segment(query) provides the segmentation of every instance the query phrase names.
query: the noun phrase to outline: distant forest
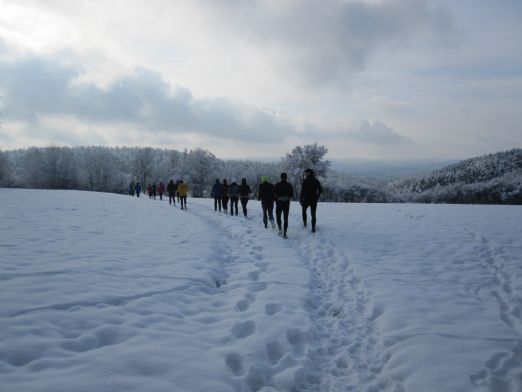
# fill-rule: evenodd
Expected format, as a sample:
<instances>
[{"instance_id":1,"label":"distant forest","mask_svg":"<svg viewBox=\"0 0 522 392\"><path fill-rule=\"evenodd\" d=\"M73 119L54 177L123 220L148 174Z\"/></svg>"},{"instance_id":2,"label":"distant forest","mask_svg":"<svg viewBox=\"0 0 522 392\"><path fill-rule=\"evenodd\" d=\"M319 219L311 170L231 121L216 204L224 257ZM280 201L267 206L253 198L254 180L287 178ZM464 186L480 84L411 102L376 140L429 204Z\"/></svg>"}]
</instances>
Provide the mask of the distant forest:
<instances>
[{"instance_id":1,"label":"distant forest","mask_svg":"<svg viewBox=\"0 0 522 392\"><path fill-rule=\"evenodd\" d=\"M7 187L50 189L73 189L103 192L126 193L130 182L137 181L145 185L155 182L182 179L189 183L191 197L207 197L215 179L246 179L256 192L262 175L267 175L273 181L277 181L282 171L288 172L290 181L299 193L302 173L308 167L314 169L324 188L322 201L379 203L396 202L509 204L522 204L522 148L465 160L435 171L429 175L407 178L388 182L347 175L331 169L330 161L326 160L327 148L317 144L296 147L277 162L263 162L248 160L222 160L207 150L199 149L181 151L146 147L120 148L92 146L86 147L67 147L53 146L0 152L0 186Z\"/></svg>"}]
</instances>

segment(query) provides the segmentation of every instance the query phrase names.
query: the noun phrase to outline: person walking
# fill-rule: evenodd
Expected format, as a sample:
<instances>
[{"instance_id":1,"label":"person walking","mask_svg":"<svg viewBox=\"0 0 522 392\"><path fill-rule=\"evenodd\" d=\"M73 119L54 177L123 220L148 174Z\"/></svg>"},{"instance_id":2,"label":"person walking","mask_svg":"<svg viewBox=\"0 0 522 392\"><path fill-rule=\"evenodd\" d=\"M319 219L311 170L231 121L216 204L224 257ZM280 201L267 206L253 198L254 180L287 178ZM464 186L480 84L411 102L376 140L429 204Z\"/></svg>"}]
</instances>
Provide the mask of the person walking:
<instances>
[{"instance_id":1,"label":"person walking","mask_svg":"<svg viewBox=\"0 0 522 392\"><path fill-rule=\"evenodd\" d=\"M150 200L151 198L152 200L152 185L150 184L149 183L147 187L147 192Z\"/></svg>"},{"instance_id":2,"label":"person walking","mask_svg":"<svg viewBox=\"0 0 522 392\"><path fill-rule=\"evenodd\" d=\"M141 190L141 186L139 182L138 181L135 187L136 196L139 197L140 197Z\"/></svg>"},{"instance_id":3,"label":"person walking","mask_svg":"<svg viewBox=\"0 0 522 392\"><path fill-rule=\"evenodd\" d=\"M300 203L302 207L302 214L304 227L308 226L307 225L307 210L310 206L311 217L312 233L316 233L316 212L318 200L322 192L322 188L320 183L315 176L313 170L308 168L304 172L304 179L302 183L300 198Z\"/></svg>"},{"instance_id":4,"label":"person walking","mask_svg":"<svg viewBox=\"0 0 522 392\"><path fill-rule=\"evenodd\" d=\"M279 229L279 233L282 234L283 238L287 239L288 219L291 199L294 197L294 192L293 188L291 184L287 182L287 174L284 172L280 175L281 181L275 185L276 213L277 224ZM283 229L282 228L281 215L283 215L284 220Z\"/></svg>"},{"instance_id":5,"label":"person walking","mask_svg":"<svg viewBox=\"0 0 522 392\"><path fill-rule=\"evenodd\" d=\"M180 180L177 180L176 185L176 194L178 201L179 204L180 202L179 187L179 186L181 182Z\"/></svg>"},{"instance_id":6,"label":"person walking","mask_svg":"<svg viewBox=\"0 0 522 392\"><path fill-rule=\"evenodd\" d=\"M177 186L173 181L171 178L167 186L167 191L169 198L169 204L171 204L173 203L175 207L176 201L176 196Z\"/></svg>"},{"instance_id":7,"label":"person walking","mask_svg":"<svg viewBox=\"0 0 522 392\"><path fill-rule=\"evenodd\" d=\"M219 212L221 212L222 206L222 185L219 179L216 179L216 180L212 188L211 195L214 199L214 205L215 211L217 211L219 207Z\"/></svg>"},{"instance_id":8,"label":"person walking","mask_svg":"<svg viewBox=\"0 0 522 392\"><path fill-rule=\"evenodd\" d=\"M229 197L228 195L229 187L226 179L224 179L222 185L222 206L225 214L227 214L228 207L228 203Z\"/></svg>"},{"instance_id":9,"label":"person walking","mask_svg":"<svg viewBox=\"0 0 522 392\"><path fill-rule=\"evenodd\" d=\"M273 229L275 226L273 212L275 197L275 188L273 184L269 182L267 176L261 176L261 183L258 189L258 199L261 203L263 212L263 221L265 228L268 228L268 219L271 223Z\"/></svg>"},{"instance_id":10,"label":"person walking","mask_svg":"<svg viewBox=\"0 0 522 392\"><path fill-rule=\"evenodd\" d=\"M158 188L155 182L152 185L152 190L153 198L156 199L157 189Z\"/></svg>"},{"instance_id":11,"label":"person walking","mask_svg":"<svg viewBox=\"0 0 522 392\"><path fill-rule=\"evenodd\" d=\"M239 194L243 212L245 218L246 216L247 218L247 204L249 200L250 194L253 192L247 183L245 178L243 178L239 187Z\"/></svg>"},{"instance_id":12,"label":"person walking","mask_svg":"<svg viewBox=\"0 0 522 392\"><path fill-rule=\"evenodd\" d=\"M130 196L134 196L135 188L135 186L134 181L131 181L130 185L129 183L129 194Z\"/></svg>"},{"instance_id":13,"label":"person walking","mask_svg":"<svg viewBox=\"0 0 522 392\"><path fill-rule=\"evenodd\" d=\"M188 189L188 185L181 180L180 179L180 183L178 187L178 193L179 193L181 209L187 209L187 201Z\"/></svg>"},{"instance_id":14,"label":"person walking","mask_svg":"<svg viewBox=\"0 0 522 392\"><path fill-rule=\"evenodd\" d=\"M163 183L164 182L160 182L158 188L158 192L160 199L161 202L162 200L163 195L165 192L165 187Z\"/></svg>"},{"instance_id":15,"label":"person walking","mask_svg":"<svg viewBox=\"0 0 522 392\"><path fill-rule=\"evenodd\" d=\"M239 187L235 179L232 179L232 182L229 187L228 194L230 201L231 216L234 216L234 207L235 209L235 214L237 217L238 213L239 191Z\"/></svg>"}]
</instances>

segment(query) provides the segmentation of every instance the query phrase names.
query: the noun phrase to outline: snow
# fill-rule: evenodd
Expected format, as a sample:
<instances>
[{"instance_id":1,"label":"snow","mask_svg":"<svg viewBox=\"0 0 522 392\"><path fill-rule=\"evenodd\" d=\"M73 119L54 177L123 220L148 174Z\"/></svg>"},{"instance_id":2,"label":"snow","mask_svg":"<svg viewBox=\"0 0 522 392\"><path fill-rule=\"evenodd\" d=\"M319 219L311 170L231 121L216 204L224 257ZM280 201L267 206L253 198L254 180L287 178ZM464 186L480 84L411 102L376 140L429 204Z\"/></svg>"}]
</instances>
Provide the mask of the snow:
<instances>
[{"instance_id":1,"label":"snow","mask_svg":"<svg viewBox=\"0 0 522 392\"><path fill-rule=\"evenodd\" d=\"M189 211L182 211L164 201L110 194L84 192L0 189L0 391L359 391L522 391L522 206L495 206L319 203L318 232L313 235L301 226L299 204L292 204L288 241L262 226L258 201L249 202L249 219L214 213L210 199L189 199Z\"/></svg>"}]
</instances>

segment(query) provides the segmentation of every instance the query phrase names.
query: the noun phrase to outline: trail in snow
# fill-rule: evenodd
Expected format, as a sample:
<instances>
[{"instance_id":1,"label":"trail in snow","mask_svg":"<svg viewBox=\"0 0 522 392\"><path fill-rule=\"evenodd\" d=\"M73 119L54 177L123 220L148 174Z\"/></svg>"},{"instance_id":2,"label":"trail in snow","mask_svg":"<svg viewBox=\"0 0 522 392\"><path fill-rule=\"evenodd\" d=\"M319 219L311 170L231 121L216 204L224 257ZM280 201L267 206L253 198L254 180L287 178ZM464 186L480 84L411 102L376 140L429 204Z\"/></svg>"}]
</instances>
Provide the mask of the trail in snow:
<instances>
[{"instance_id":1,"label":"trail in snow","mask_svg":"<svg viewBox=\"0 0 522 392\"><path fill-rule=\"evenodd\" d=\"M297 239L298 243L304 244L300 249L300 257L310 268L312 275L308 305L314 325L315 352L311 353L311 364L305 371L308 379L315 380L321 390L372 391L403 391L400 383L381 373L389 357L382 345L382 339L373 321L382 313L382 309L372 305L361 277L357 274L346 255L332 243L324 238L319 230L317 235Z\"/></svg>"},{"instance_id":2,"label":"trail in snow","mask_svg":"<svg viewBox=\"0 0 522 392\"><path fill-rule=\"evenodd\" d=\"M302 366L293 374L294 382L287 383L284 387L302 391L403 391L401 384L382 373L383 367L388 358L382 347L382 339L373 321L383 310L373 307L369 300L364 284L351 265L345 254L318 232L314 235L304 230L293 233L287 242L275 236L275 231L262 229L258 213L255 220L200 211L203 207L197 206L195 214L206 220L219 231L228 233L232 224L241 227L231 237L237 246L233 252L237 254L249 254L260 260L262 254L254 252L266 248L267 244L259 245L259 237L269 241L283 241L281 245L291 251L291 255L309 271L310 279L307 283L308 290L306 303L302 304L310 323L310 328L302 329L297 325L286 329L286 342L294 346L294 359L301 358ZM238 353L230 353L226 363L236 376L242 376L244 372L244 357ZM267 355L271 366L284 356L284 349L276 342L267 342ZM275 385L270 381L277 372L271 371L269 366L265 366L262 372L265 381L263 385ZM281 304L267 304L266 308L268 315L281 310ZM262 269L250 272L265 288ZM253 297L240 300L239 308L247 307ZM260 384L255 384L247 376L246 385L255 390ZM242 325L252 325L247 320ZM285 341L285 335L279 339Z\"/></svg>"}]
</instances>

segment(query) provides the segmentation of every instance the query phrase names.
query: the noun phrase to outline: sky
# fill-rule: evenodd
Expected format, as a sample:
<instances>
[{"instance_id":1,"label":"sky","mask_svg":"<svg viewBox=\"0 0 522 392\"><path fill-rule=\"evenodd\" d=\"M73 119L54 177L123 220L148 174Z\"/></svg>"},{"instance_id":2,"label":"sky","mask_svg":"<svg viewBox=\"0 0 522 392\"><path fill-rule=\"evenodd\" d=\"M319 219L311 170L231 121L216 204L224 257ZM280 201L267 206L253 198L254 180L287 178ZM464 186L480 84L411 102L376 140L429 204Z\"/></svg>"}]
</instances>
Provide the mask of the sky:
<instances>
[{"instance_id":1,"label":"sky","mask_svg":"<svg viewBox=\"0 0 522 392\"><path fill-rule=\"evenodd\" d=\"M55 144L64 145L150 146L180 149L206 148L222 158L280 157L295 146L317 142L328 147L330 159L460 159L522 146L522 9L521 0L217 0L46 0L0 0L0 150Z\"/></svg>"}]
</instances>

